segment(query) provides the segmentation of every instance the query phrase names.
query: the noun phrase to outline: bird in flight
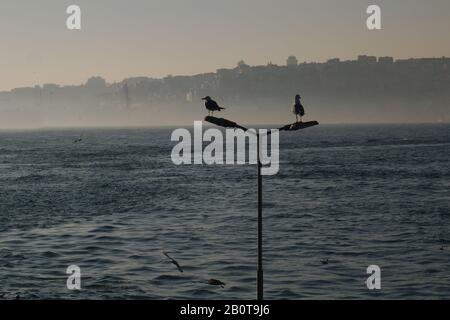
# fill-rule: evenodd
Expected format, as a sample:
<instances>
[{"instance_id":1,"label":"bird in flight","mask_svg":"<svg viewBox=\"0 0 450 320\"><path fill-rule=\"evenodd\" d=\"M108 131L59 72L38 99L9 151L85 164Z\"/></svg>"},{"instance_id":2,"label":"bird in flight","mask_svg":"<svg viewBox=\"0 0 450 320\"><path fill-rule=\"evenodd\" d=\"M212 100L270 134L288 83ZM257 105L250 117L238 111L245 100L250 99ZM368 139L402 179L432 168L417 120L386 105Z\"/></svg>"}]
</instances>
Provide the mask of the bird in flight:
<instances>
[{"instance_id":1,"label":"bird in flight","mask_svg":"<svg viewBox=\"0 0 450 320\"><path fill-rule=\"evenodd\" d=\"M183 273L183 270L182 269L176 260L175 260L171 257L165 252L163 250L163 254L170 260L172 264L174 264L181 273Z\"/></svg>"},{"instance_id":2,"label":"bird in flight","mask_svg":"<svg viewBox=\"0 0 450 320\"><path fill-rule=\"evenodd\" d=\"M219 106L216 101L215 101L209 96L204 97L206 98L202 98L202 100L205 100L205 106L208 111L208 116L213 115L214 111L220 111L224 109L226 108L224 108Z\"/></svg>"},{"instance_id":3,"label":"bird in flight","mask_svg":"<svg viewBox=\"0 0 450 320\"><path fill-rule=\"evenodd\" d=\"M78 138L73 141L74 144L81 142L83 139L83 134L82 134L78 137L80 138Z\"/></svg>"},{"instance_id":4,"label":"bird in flight","mask_svg":"<svg viewBox=\"0 0 450 320\"><path fill-rule=\"evenodd\" d=\"M216 279L210 279L206 282L210 285L216 286L220 286L220 287L224 288L225 285L226 284L221 281Z\"/></svg>"}]
</instances>

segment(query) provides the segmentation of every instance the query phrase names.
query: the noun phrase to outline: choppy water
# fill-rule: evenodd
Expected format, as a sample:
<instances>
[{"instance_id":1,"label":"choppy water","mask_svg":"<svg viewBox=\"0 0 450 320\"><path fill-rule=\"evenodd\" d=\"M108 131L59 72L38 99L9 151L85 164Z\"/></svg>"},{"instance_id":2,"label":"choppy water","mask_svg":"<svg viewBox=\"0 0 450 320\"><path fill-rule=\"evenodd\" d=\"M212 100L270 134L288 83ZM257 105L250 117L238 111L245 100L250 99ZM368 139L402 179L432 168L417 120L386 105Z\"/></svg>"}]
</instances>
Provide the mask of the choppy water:
<instances>
[{"instance_id":1,"label":"choppy water","mask_svg":"<svg viewBox=\"0 0 450 320\"><path fill-rule=\"evenodd\" d=\"M174 166L171 161L170 129L83 129L83 142L72 144L81 130L43 130L20 132L0 131L0 298L40 298L249 299L255 298L256 252L256 167L249 166ZM280 174L264 178L264 247L265 297L269 299L375 298L450 298L450 124L434 125L337 126L325 125L294 133L283 133L280 143ZM370 293L365 284L367 265L378 264L382 270L382 290ZM75 264L82 268L82 291L74 292L66 289L66 267ZM179 262L185 272L181 274L162 254L164 249ZM227 284L224 289L204 284L208 278L218 278ZM329 264L322 264L321 260L329 258Z\"/></svg>"}]
</instances>

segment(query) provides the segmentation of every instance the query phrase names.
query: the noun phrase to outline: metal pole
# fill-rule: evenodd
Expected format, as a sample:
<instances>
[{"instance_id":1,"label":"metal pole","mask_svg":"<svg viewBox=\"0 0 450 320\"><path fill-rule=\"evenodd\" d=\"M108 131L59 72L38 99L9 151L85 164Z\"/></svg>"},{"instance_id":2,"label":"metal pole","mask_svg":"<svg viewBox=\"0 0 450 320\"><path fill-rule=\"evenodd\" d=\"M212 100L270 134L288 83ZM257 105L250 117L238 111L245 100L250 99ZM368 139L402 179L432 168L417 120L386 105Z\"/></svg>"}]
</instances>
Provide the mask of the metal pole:
<instances>
[{"instance_id":1,"label":"metal pole","mask_svg":"<svg viewBox=\"0 0 450 320\"><path fill-rule=\"evenodd\" d=\"M258 166L257 164L258 170L258 228L258 259L257 282L257 300L263 300L263 277L262 254L262 180L261 169L262 165L260 159L260 137L257 133L257 158Z\"/></svg>"}]
</instances>

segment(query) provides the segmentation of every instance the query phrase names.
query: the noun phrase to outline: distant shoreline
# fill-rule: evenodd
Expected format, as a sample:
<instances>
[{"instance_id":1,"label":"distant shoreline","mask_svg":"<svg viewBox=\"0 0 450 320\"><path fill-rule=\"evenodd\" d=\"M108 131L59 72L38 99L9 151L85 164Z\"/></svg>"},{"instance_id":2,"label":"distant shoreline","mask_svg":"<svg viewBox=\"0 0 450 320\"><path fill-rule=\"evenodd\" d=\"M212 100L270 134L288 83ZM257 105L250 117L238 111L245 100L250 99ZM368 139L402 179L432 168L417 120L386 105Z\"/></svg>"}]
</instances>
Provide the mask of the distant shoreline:
<instances>
[{"instance_id":1,"label":"distant shoreline","mask_svg":"<svg viewBox=\"0 0 450 320\"><path fill-rule=\"evenodd\" d=\"M193 126L192 124L171 125L149 126L74 126L54 126L44 127L4 128L0 128L0 132L13 131L55 131L59 130L63 131L82 130L133 130L164 129L173 129L181 127L189 128ZM426 125L424 126L443 125L450 125L450 122L406 122L402 123L396 122L389 123L385 122L386 123L321 123L321 126L409 126L407 125L415 126ZM249 124L248 127L261 128L266 128L268 129L275 128L281 124ZM205 124L205 128L211 125Z\"/></svg>"}]
</instances>

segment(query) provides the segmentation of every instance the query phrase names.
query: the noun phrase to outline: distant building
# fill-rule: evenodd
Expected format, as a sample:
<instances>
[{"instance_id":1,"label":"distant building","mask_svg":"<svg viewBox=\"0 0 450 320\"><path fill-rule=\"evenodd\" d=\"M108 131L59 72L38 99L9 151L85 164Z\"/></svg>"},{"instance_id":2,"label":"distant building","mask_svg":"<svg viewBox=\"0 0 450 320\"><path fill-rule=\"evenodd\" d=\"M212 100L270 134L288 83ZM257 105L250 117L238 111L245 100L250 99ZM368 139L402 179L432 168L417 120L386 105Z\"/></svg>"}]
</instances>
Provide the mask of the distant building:
<instances>
[{"instance_id":1,"label":"distant building","mask_svg":"<svg viewBox=\"0 0 450 320\"><path fill-rule=\"evenodd\" d=\"M229 69L221 68L222 69L217 69L216 73L219 78L230 77L234 75L235 71L233 69Z\"/></svg>"},{"instance_id":2,"label":"distant building","mask_svg":"<svg viewBox=\"0 0 450 320\"><path fill-rule=\"evenodd\" d=\"M240 60L237 64L237 67L240 69L244 69L249 67L250 66L246 64L244 60Z\"/></svg>"},{"instance_id":3,"label":"distant building","mask_svg":"<svg viewBox=\"0 0 450 320\"><path fill-rule=\"evenodd\" d=\"M446 70L447 70L449 65L450 59L444 56L442 57L443 63L443 69Z\"/></svg>"},{"instance_id":4,"label":"distant building","mask_svg":"<svg viewBox=\"0 0 450 320\"><path fill-rule=\"evenodd\" d=\"M245 63L244 60L242 60L238 62L237 66L237 70L238 74L243 74L247 72L250 68L250 66Z\"/></svg>"},{"instance_id":5,"label":"distant building","mask_svg":"<svg viewBox=\"0 0 450 320\"><path fill-rule=\"evenodd\" d=\"M294 56L289 56L287 59L286 65L289 67L297 67L298 65L298 61L296 57Z\"/></svg>"},{"instance_id":6,"label":"distant building","mask_svg":"<svg viewBox=\"0 0 450 320\"><path fill-rule=\"evenodd\" d=\"M194 98L194 93L191 91L190 91L186 93L186 102L193 102Z\"/></svg>"},{"instance_id":7,"label":"distant building","mask_svg":"<svg viewBox=\"0 0 450 320\"><path fill-rule=\"evenodd\" d=\"M380 63L389 64L394 63L394 58L392 57L388 57L388 56L386 57L379 57L378 62Z\"/></svg>"},{"instance_id":8,"label":"distant building","mask_svg":"<svg viewBox=\"0 0 450 320\"><path fill-rule=\"evenodd\" d=\"M340 63L340 59L338 58L335 58L327 60L327 64L336 64Z\"/></svg>"},{"instance_id":9,"label":"distant building","mask_svg":"<svg viewBox=\"0 0 450 320\"><path fill-rule=\"evenodd\" d=\"M104 89L106 86L106 82L103 78L99 77L93 77L89 78L86 84L87 87L94 89Z\"/></svg>"},{"instance_id":10,"label":"distant building","mask_svg":"<svg viewBox=\"0 0 450 320\"><path fill-rule=\"evenodd\" d=\"M43 90L48 91L55 91L59 89L60 87L59 85L55 84L44 84L42 88Z\"/></svg>"},{"instance_id":11,"label":"distant building","mask_svg":"<svg viewBox=\"0 0 450 320\"><path fill-rule=\"evenodd\" d=\"M125 102L127 110L130 106L130 96L129 87L127 82L125 82L123 86L123 93L125 97Z\"/></svg>"},{"instance_id":12,"label":"distant building","mask_svg":"<svg viewBox=\"0 0 450 320\"><path fill-rule=\"evenodd\" d=\"M367 64L372 63L376 63L377 61L377 57L373 56L362 55L358 56L358 62L361 63Z\"/></svg>"}]
</instances>

